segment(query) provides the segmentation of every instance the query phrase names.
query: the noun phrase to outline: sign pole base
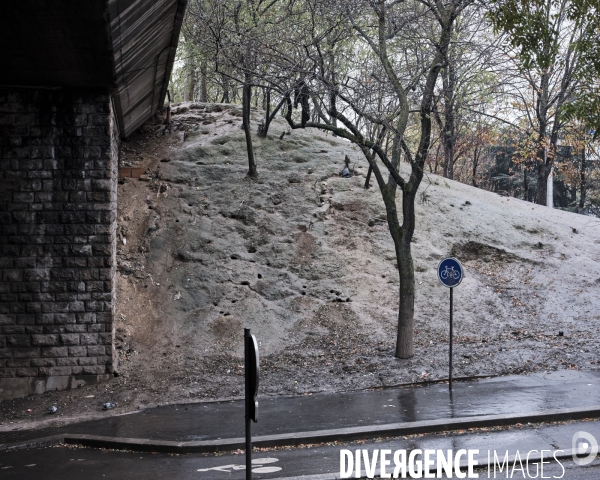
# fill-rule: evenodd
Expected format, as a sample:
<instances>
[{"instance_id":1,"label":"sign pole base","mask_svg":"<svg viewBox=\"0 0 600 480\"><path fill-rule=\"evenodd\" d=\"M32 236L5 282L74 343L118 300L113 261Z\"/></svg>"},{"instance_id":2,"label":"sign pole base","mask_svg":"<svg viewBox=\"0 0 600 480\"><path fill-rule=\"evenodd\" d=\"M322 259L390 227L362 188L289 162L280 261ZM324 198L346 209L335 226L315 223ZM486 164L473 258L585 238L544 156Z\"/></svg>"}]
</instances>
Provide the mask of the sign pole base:
<instances>
[{"instance_id":1,"label":"sign pole base","mask_svg":"<svg viewBox=\"0 0 600 480\"><path fill-rule=\"evenodd\" d=\"M246 480L252 480L252 450L251 429L251 424L252 420L250 418L246 418L246 460Z\"/></svg>"}]
</instances>

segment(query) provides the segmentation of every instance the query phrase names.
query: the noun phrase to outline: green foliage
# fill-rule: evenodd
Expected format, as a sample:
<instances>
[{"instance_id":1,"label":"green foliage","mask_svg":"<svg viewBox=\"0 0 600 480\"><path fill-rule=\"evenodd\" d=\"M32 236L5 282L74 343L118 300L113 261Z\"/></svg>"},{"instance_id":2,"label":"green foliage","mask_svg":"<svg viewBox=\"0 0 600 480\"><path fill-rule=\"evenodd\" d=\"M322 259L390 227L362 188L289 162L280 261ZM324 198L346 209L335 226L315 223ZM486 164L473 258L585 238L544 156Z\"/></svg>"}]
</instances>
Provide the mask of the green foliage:
<instances>
[{"instance_id":1,"label":"green foliage","mask_svg":"<svg viewBox=\"0 0 600 480\"><path fill-rule=\"evenodd\" d=\"M585 124L588 130L592 131L594 140L600 138L600 6L597 0L576 0L571 3L569 14L572 19L580 23L584 32L577 41L575 46L579 54L581 67L576 73L576 77L580 81L581 87L572 103L568 105L565 114L565 120L580 120Z\"/></svg>"},{"instance_id":2,"label":"green foliage","mask_svg":"<svg viewBox=\"0 0 600 480\"><path fill-rule=\"evenodd\" d=\"M546 70L551 67L558 51L558 44L555 40L557 35L556 26L559 20L561 0L493 0L489 17L497 31L501 31L508 34L508 43L518 51L524 68L528 69L535 68Z\"/></svg>"},{"instance_id":3,"label":"green foliage","mask_svg":"<svg viewBox=\"0 0 600 480\"><path fill-rule=\"evenodd\" d=\"M574 51L570 61L577 65L573 72L573 80L578 82L580 86L570 101L565 103L564 110L560 112L559 119L565 122L581 120L598 136L600 128L600 5L597 0L494 0L489 16L496 30L508 34L508 42L519 54L522 69L535 69L541 72L552 70L556 65L556 59L562 42L572 42L568 47ZM573 35L568 38L561 38L558 31L567 21L571 26Z\"/></svg>"}]
</instances>

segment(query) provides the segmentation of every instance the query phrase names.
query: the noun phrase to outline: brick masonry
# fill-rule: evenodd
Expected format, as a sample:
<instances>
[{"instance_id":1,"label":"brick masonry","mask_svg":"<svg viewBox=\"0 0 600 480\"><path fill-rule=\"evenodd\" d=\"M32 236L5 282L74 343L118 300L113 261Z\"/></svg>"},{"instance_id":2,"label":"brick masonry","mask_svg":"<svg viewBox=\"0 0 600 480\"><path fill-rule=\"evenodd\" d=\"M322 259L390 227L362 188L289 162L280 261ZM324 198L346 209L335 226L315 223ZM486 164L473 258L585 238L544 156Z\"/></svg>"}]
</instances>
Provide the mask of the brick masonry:
<instances>
[{"instance_id":1,"label":"brick masonry","mask_svg":"<svg viewBox=\"0 0 600 480\"><path fill-rule=\"evenodd\" d=\"M42 392L48 389L65 388L106 379L115 367L113 318L115 302L116 208L118 157L118 136L109 91L24 89L0 90L0 399Z\"/></svg>"}]
</instances>

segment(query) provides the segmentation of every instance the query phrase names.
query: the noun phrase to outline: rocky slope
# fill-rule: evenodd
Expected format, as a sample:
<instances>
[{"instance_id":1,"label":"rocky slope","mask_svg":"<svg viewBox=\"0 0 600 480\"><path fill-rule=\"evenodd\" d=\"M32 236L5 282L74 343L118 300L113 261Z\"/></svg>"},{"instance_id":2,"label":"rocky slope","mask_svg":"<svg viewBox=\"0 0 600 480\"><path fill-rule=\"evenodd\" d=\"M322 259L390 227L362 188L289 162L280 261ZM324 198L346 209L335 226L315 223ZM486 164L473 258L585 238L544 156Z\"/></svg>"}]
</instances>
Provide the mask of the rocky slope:
<instances>
[{"instance_id":1,"label":"rocky slope","mask_svg":"<svg viewBox=\"0 0 600 480\"><path fill-rule=\"evenodd\" d=\"M145 167L147 173L140 179L123 179L119 192L118 302L116 327L121 374L110 383L75 392L60 392L3 404L4 424L43 420L45 405L58 402L63 418L100 415L102 402L117 402L116 412L125 412L146 405L240 397L243 389L242 348L243 327L250 327L261 344L261 395L285 395L379 387L447 378L448 351L448 290L439 285L435 272L440 259L451 254L462 260L467 274L455 293L455 376L462 377L566 369L595 369L600 359L600 267L600 221L504 197L428 174L420 189L413 249L417 279L415 357L405 361L393 358L398 298L398 279L394 253L378 188L362 189L367 162L345 141L314 131L289 131L281 118L274 121L268 139L255 139L259 176L257 181L248 180L240 107L230 105L185 104L175 108L173 129L165 132L162 124L151 124L122 146L121 164ZM345 154L351 158L355 172L354 178L339 178ZM253 112L254 125L259 121L259 112Z\"/></svg>"}]
</instances>

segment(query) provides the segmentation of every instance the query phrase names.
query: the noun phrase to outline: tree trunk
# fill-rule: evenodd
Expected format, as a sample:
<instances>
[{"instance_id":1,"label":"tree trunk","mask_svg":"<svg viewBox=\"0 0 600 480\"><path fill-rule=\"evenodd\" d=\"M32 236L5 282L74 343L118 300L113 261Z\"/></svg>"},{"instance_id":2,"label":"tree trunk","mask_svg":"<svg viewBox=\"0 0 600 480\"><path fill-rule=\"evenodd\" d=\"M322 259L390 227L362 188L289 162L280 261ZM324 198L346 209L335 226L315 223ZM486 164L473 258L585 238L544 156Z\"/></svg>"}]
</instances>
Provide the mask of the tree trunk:
<instances>
[{"instance_id":1,"label":"tree trunk","mask_svg":"<svg viewBox=\"0 0 600 480\"><path fill-rule=\"evenodd\" d=\"M444 135L444 165L443 176L449 179L453 179L454 153L454 144L453 140L452 135Z\"/></svg>"},{"instance_id":2,"label":"tree trunk","mask_svg":"<svg viewBox=\"0 0 600 480\"><path fill-rule=\"evenodd\" d=\"M444 89L444 119L442 136L443 140L444 158L444 163L443 176L449 179L453 179L454 173L454 158L455 136L455 126L454 113L455 102L454 98L455 82L455 73L451 60L445 69L444 67L442 78Z\"/></svg>"},{"instance_id":3,"label":"tree trunk","mask_svg":"<svg viewBox=\"0 0 600 480\"><path fill-rule=\"evenodd\" d=\"M194 97L194 92L196 84L195 75L195 70L193 64L189 63L187 66L188 70L187 72L186 85L184 93L184 101L193 101Z\"/></svg>"},{"instance_id":4,"label":"tree trunk","mask_svg":"<svg viewBox=\"0 0 600 480\"><path fill-rule=\"evenodd\" d=\"M547 183L548 177L550 170L546 157L545 151L540 151L542 152L538 152L537 171L537 187L535 199L535 203L541 205L546 205L547 195ZM542 157L540 160L540 156Z\"/></svg>"},{"instance_id":5,"label":"tree trunk","mask_svg":"<svg viewBox=\"0 0 600 480\"><path fill-rule=\"evenodd\" d=\"M415 284L414 269L410 243L403 234L403 238L396 247L396 255L398 260L400 281L398 325L395 356L403 359L412 357L414 354L414 314Z\"/></svg>"},{"instance_id":6,"label":"tree trunk","mask_svg":"<svg viewBox=\"0 0 600 480\"><path fill-rule=\"evenodd\" d=\"M585 145L582 150L581 164L580 179L580 197L579 206L580 212L581 214L585 206L587 192L586 161L586 156Z\"/></svg>"},{"instance_id":7,"label":"tree trunk","mask_svg":"<svg viewBox=\"0 0 600 480\"><path fill-rule=\"evenodd\" d=\"M370 164L369 167L366 178L364 186L365 190L366 189L370 188L370 181L372 173L372 167Z\"/></svg>"},{"instance_id":8,"label":"tree trunk","mask_svg":"<svg viewBox=\"0 0 600 480\"><path fill-rule=\"evenodd\" d=\"M472 184L474 187L478 187L477 176L477 171L479 160L479 148L476 146L474 150L473 158L472 179Z\"/></svg>"},{"instance_id":9,"label":"tree trunk","mask_svg":"<svg viewBox=\"0 0 600 480\"><path fill-rule=\"evenodd\" d=\"M543 166L538 168L537 177L537 186L535 199L535 203L541 205L546 205L547 187L547 177L545 174Z\"/></svg>"},{"instance_id":10,"label":"tree trunk","mask_svg":"<svg viewBox=\"0 0 600 480\"><path fill-rule=\"evenodd\" d=\"M259 124L258 135L261 138L266 138L268 133L268 129L270 122L270 115L271 101L270 90L268 87L265 92L263 88L263 108L265 111L265 117L263 121Z\"/></svg>"},{"instance_id":11,"label":"tree trunk","mask_svg":"<svg viewBox=\"0 0 600 480\"><path fill-rule=\"evenodd\" d=\"M259 136L262 138L266 138L268 133L269 128L272 121L281 108L285 102L285 98L282 98L275 108L272 112L270 111L271 103L271 98L270 89L267 89L266 98L266 109L265 118L262 126L259 130Z\"/></svg>"},{"instance_id":12,"label":"tree trunk","mask_svg":"<svg viewBox=\"0 0 600 480\"><path fill-rule=\"evenodd\" d=\"M224 75L222 75L223 96L220 103L230 103L230 97L229 93L230 89L229 84L229 79Z\"/></svg>"},{"instance_id":13,"label":"tree trunk","mask_svg":"<svg viewBox=\"0 0 600 480\"><path fill-rule=\"evenodd\" d=\"M414 196L411 192L403 191L402 207L403 211L403 223L400 227L396 202L396 196L397 184L392 180L387 182L386 189L382 192L390 234L394 242L400 282L399 293L398 327L397 334L395 356L404 359L412 357L414 353L414 309L415 287L414 266L411 251L411 240L415 225L414 206Z\"/></svg>"},{"instance_id":14,"label":"tree trunk","mask_svg":"<svg viewBox=\"0 0 600 480\"><path fill-rule=\"evenodd\" d=\"M254 155L251 135L250 120L251 94L250 78L246 75L242 93L243 121L242 123L245 134L248 159L249 168L248 173L249 177L257 177L257 170Z\"/></svg>"},{"instance_id":15,"label":"tree trunk","mask_svg":"<svg viewBox=\"0 0 600 480\"><path fill-rule=\"evenodd\" d=\"M207 72L206 61L202 61L200 71L200 91L199 102L204 103L208 102L207 81Z\"/></svg>"}]
</instances>

